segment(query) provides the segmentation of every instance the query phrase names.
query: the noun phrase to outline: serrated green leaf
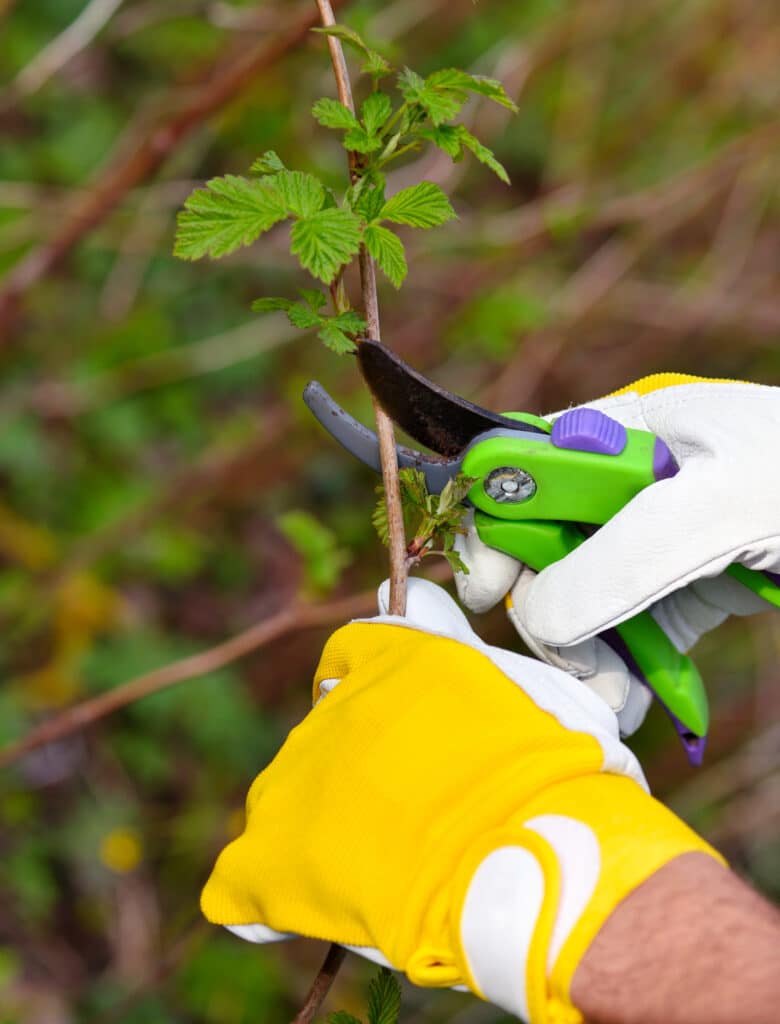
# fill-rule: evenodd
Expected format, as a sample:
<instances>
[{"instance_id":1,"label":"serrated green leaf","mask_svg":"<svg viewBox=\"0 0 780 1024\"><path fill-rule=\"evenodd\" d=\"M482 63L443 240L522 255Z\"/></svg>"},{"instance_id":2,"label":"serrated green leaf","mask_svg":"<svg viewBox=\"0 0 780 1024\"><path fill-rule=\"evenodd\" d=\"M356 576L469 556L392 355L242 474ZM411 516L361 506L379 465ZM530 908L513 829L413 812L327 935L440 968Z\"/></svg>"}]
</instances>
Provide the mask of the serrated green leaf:
<instances>
[{"instance_id":1,"label":"serrated green leaf","mask_svg":"<svg viewBox=\"0 0 780 1024\"><path fill-rule=\"evenodd\" d=\"M319 123L325 127L336 129L348 130L358 126L359 122L353 113L339 101L328 98L322 98L315 103L312 108L312 114Z\"/></svg>"},{"instance_id":2,"label":"serrated green leaf","mask_svg":"<svg viewBox=\"0 0 780 1024\"><path fill-rule=\"evenodd\" d=\"M250 168L250 173L265 175L272 175L287 169L274 150L269 150L264 153L254 161Z\"/></svg>"},{"instance_id":3,"label":"serrated green leaf","mask_svg":"<svg viewBox=\"0 0 780 1024\"><path fill-rule=\"evenodd\" d=\"M460 473L446 483L439 496L437 514L442 515L449 512L462 502L477 479Z\"/></svg>"},{"instance_id":4,"label":"serrated green leaf","mask_svg":"<svg viewBox=\"0 0 780 1024\"><path fill-rule=\"evenodd\" d=\"M308 217L317 212L322 208L325 198L325 187L315 176L299 171L284 170L275 177L274 182L280 193L290 213L298 217Z\"/></svg>"},{"instance_id":5,"label":"serrated green leaf","mask_svg":"<svg viewBox=\"0 0 780 1024\"><path fill-rule=\"evenodd\" d=\"M372 513L371 521L376 531L380 541L384 546L388 546L389 542L389 525L387 507L384 488L381 484L375 488L375 492L378 496L376 505Z\"/></svg>"},{"instance_id":6,"label":"serrated green leaf","mask_svg":"<svg viewBox=\"0 0 780 1024\"><path fill-rule=\"evenodd\" d=\"M278 310L288 311L294 304L291 300L283 298L273 297L256 299L251 305L251 310L255 312L266 312Z\"/></svg>"},{"instance_id":7,"label":"serrated green leaf","mask_svg":"<svg viewBox=\"0 0 780 1024\"><path fill-rule=\"evenodd\" d=\"M361 67L361 72L368 74L376 78L389 73L392 69L388 62L376 51L370 48L355 30L343 25L330 26L314 28L313 31L323 34L334 36L364 55L368 58Z\"/></svg>"},{"instance_id":8,"label":"serrated green leaf","mask_svg":"<svg viewBox=\"0 0 780 1024\"><path fill-rule=\"evenodd\" d=\"M327 302L327 296L317 289L299 288L299 293L314 311L321 309Z\"/></svg>"},{"instance_id":9,"label":"serrated green leaf","mask_svg":"<svg viewBox=\"0 0 780 1024\"><path fill-rule=\"evenodd\" d=\"M369 224L364 231L364 242L371 255L396 288L400 287L407 274L407 267L403 245L397 235L385 227L375 224Z\"/></svg>"},{"instance_id":10,"label":"serrated green leaf","mask_svg":"<svg viewBox=\"0 0 780 1024\"><path fill-rule=\"evenodd\" d=\"M207 255L218 258L252 243L264 232L287 216L287 209L281 195L270 179L258 180L229 175L206 182L206 188L194 191L185 202L185 208L178 217L174 254L182 259L195 260Z\"/></svg>"},{"instance_id":11,"label":"serrated green leaf","mask_svg":"<svg viewBox=\"0 0 780 1024\"><path fill-rule=\"evenodd\" d=\"M368 56L360 68L361 73L369 75L375 79L382 77L388 74L392 71L392 67L387 60L376 51L370 50Z\"/></svg>"},{"instance_id":12,"label":"serrated green leaf","mask_svg":"<svg viewBox=\"0 0 780 1024\"><path fill-rule=\"evenodd\" d=\"M436 184L424 181L402 190L387 200L379 214L379 219L422 228L428 228L442 224L457 216L443 190Z\"/></svg>"},{"instance_id":13,"label":"serrated green leaf","mask_svg":"<svg viewBox=\"0 0 780 1024\"><path fill-rule=\"evenodd\" d=\"M438 70L427 77L425 81L427 87L437 90L451 91L455 93L466 93L470 92L484 96L512 111L517 113L518 108L506 93L502 84L497 80L477 75L472 75L460 69L452 68Z\"/></svg>"},{"instance_id":14,"label":"serrated green leaf","mask_svg":"<svg viewBox=\"0 0 780 1024\"><path fill-rule=\"evenodd\" d=\"M303 268L326 284L330 284L341 266L347 262L358 252L361 239L360 220L352 211L337 209L325 209L295 222L291 232L291 252L298 257Z\"/></svg>"},{"instance_id":15,"label":"serrated green leaf","mask_svg":"<svg viewBox=\"0 0 780 1024\"><path fill-rule=\"evenodd\" d=\"M351 208L367 222L374 220L378 215L385 201L383 189L376 187L369 183L365 179L361 179L356 186L348 190L347 201Z\"/></svg>"},{"instance_id":16,"label":"serrated green leaf","mask_svg":"<svg viewBox=\"0 0 780 1024\"><path fill-rule=\"evenodd\" d=\"M333 322L329 320L322 325L317 335L329 349L340 355L351 353L356 350L356 343L350 338L338 327Z\"/></svg>"},{"instance_id":17,"label":"serrated green leaf","mask_svg":"<svg viewBox=\"0 0 780 1024\"><path fill-rule=\"evenodd\" d=\"M421 126L413 129L415 134L430 141L449 155L456 162L462 158L462 149L459 131L460 125L442 125L433 127Z\"/></svg>"},{"instance_id":18,"label":"serrated green leaf","mask_svg":"<svg viewBox=\"0 0 780 1024\"><path fill-rule=\"evenodd\" d=\"M345 25L339 24L335 24L330 26L318 27L311 29L317 33L332 36L353 47L360 52L367 54L371 52L369 48L357 31Z\"/></svg>"},{"instance_id":19,"label":"serrated green leaf","mask_svg":"<svg viewBox=\"0 0 780 1024\"><path fill-rule=\"evenodd\" d=\"M498 161L492 151L484 145L463 126L458 126L460 141L479 161L490 168L506 185L511 183L507 172L503 165Z\"/></svg>"},{"instance_id":20,"label":"serrated green leaf","mask_svg":"<svg viewBox=\"0 0 780 1024\"><path fill-rule=\"evenodd\" d=\"M402 498L405 503L409 503L427 513L429 494L425 477L422 471L412 466L399 470L399 479Z\"/></svg>"},{"instance_id":21,"label":"serrated green leaf","mask_svg":"<svg viewBox=\"0 0 780 1024\"><path fill-rule=\"evenodd\" d=\"M299 303L293 303L287 311L288 318L292 326L301 329L310 329L314 327L319 327L322 321L322 317L307 306Z\"/></svg>"},{"instance_id":22,"label":"serrated green leaf","mask_svg":"<svg viewBox=\"0 0 780 1024\"><path fill-rule=\"evenodd\" d=\"M330 321L341 330L350 334L361 334L365 332L367 327L365 318L355 311L348 310L334 316Z\"/></svg>"},{"instance_id":23,"label":"serrated green leaf","mask_svg":"<svg viewBox=\"0 0 780 1024\"><path fill-rule=\"evenodd\" d=\"M361 118L369 135L375 135L385 123L392 113L392 104L389 96L381 92L372 92L361 106Z\"/></svg>"},{"instance_id":24,"label":"serrated green leaf","mask_svg":"<svg viewBox=\"0 0 780 1024\"><path fill-rule=\"evenodd\" d=\"M397 1024L400 1015L401 995L401 987L395 975L386 968L382 968L380 972L373 977L369 985L368 1004L367 1010L368 1024Z\"/></svg>"},{"instance_id":25,"label":"serrated green leaf","mask_svg":"<svg viewBox=\"0 0 780 1024\"><path fill-rule=\"evenodd\" d=\"M330 1014L327 1019L326 1024L363 1024L360 1020L349 1013L345 1011L337 1011Z\"/></svg>"},{"instance_id":26,"label":"serrated green leaf","mask_svg":"<svg viewBox=\"0 0 780 1024\"><path fill-rule=\"evenodd\" d=\"M453 549L445 549L441 553L448 563L453 572L458 572L467 575L469 574L468 566L464 563L459 553Z\"/></svg>"},{"instance_id":27,"label":"serrated green leaf","mask_svg":"<svg viewBox=\"0 0 780 1024\"><path fill-rule=\"evenodd\" d=\"M359 125L346 132L343 141L345 149L361 153L367 153L374 152L382 147L382 141L381 137L369 134L363 126Z\"/></svg>"},{"instance_id":28,"label":"serrated green leaf","mask_svg":"<svg viewBox=\"0 0 780 1024\"><path fill-rule=\"evenodd\" d=\"M423 108L434 125L439 125L454 118L459 112L468 95L463 91L454 91L446 89L439 89L429 85L428 81L407 68L398 75L398 86L408 104L417 104Z\"/></svg>"}]
</instances>

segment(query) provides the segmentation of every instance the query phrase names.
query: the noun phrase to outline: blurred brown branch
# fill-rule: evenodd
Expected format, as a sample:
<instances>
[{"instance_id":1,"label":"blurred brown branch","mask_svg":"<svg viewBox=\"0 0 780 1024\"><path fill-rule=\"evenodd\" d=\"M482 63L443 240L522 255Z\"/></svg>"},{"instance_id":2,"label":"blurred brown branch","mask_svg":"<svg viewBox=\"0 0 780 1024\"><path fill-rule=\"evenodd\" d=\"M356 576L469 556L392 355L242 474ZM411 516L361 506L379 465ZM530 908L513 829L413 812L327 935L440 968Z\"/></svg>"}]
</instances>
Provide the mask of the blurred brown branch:
<instances>
[{"instance_id":1,"label":"blurred brown branch","mask_svg":"<svg viewBox=\"0 0 780 1024\"><path fill-rule=\"evenodd\" d=\"M129 704L181 682L210 673L290 633L335 624L371 612L375 606L376 598L374 590L314 605L294 602L284 607L275 614L212 648L169 664L131 680L107 692L81 702L42 723L21 739L0 751L0 767L6 766L39 747L72 734Z\"/></svg>"},{"instance_id":2,"label":"blurred brown branch","mask_svg":"<svg viewBox=\"0 0 780 1024\"><path fill-rule=\"evenodd\" d=\"M0 293L0 342L8 339L21 301L27 291L64 260L76 244L109 215L129 190L153 174L188 134L247 87L258 74L304 40L309 30L319 21L316 14L306 12L271 39L259 41L237 52L233 45L200 79L200 85L180 88L159 105L174 112L156 123L135 145L129 157L124 142L119 145L114 156L86 196L64 215L64 224L49 240L30 252L11 270ZM344 0L337 0L337 6L343 5Z\"/></svg>"}]
</instances>

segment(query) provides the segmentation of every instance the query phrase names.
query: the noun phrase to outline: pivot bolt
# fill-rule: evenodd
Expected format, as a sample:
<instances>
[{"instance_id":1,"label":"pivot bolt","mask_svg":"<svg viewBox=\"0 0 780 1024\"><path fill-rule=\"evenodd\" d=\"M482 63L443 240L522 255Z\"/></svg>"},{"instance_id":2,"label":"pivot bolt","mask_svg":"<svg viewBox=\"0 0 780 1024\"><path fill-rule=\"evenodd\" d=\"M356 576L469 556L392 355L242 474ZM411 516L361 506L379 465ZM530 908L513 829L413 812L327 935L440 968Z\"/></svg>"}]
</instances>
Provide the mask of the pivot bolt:
<instances>
[{"instance_id":1,"label":"pivot bolt","mask_svg":"<svg viewBox=\"0 0 780 1024\"><path fill-rule=\"evenodd\" d=\"M502 467L494 470L487 476L484 482L484 489L488 496L498 503L521 503L530 499L536 492L537 487L534 479L528 472L516 467Z\"/></svg>"}]
</instances>

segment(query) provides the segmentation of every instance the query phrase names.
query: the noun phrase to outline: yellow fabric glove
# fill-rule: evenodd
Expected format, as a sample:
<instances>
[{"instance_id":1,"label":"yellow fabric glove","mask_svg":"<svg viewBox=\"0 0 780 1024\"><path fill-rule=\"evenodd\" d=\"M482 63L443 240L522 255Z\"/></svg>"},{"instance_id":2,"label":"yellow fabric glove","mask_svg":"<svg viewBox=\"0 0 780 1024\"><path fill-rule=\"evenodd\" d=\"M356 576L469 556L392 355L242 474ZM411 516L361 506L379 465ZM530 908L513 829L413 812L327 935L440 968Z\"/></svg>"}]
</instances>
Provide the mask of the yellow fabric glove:
<instances>
[{"instance_id":1,"label":"yellow fabric glove","mask_svg":"<svg viewBox=\"0 0 780 1024\"><path fill-rule=\"evenodd\" d=\"M326 644L314 681L315 706L249 790L246 831L222 852L202 895L205 917L257 942L297 934L339 942L405 972L413 983L426 986L468 986L473 992L534 1023L581 1021L568 995L575 968L606 918L626 895L673 857L691 850L712 850L648 794L638 762L619 740L615 716L601 700L568 675L541 663L482 643L450 596L430 582L411 580L406 616L355 622L337 631Z\"/></svg>"}]
</instances>

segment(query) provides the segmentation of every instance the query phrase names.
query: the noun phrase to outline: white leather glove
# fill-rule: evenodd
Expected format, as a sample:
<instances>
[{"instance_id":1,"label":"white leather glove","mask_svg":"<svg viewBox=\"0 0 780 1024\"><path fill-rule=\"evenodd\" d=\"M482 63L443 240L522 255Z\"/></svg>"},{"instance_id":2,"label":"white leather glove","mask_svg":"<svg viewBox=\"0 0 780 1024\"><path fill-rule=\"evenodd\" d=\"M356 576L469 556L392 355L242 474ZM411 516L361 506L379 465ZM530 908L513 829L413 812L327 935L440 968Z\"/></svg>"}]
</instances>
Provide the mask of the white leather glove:
<instances>
[{"instance_id":1,"label":"white leather glove","mask_svg":"<svg viewBox=\"0 0 780 1024\"><path fill-rule=\"evenodd\" d=\"M510 618L533 653L578 677L606 700L617 714L623 735L629 735L640 725L651 697L617 656L596 635L648 608L682 653L731 614L748 615L771 606L723 572L734 561L756 570L780 572L780 480L769 463L780 445L780 389L745 383L704 381L666 373L642 380L615 395L588 404L630 427L651 431L667 444L680 468L677 475L648 487L570 555L537 575L517 561L483 545L473 528L455 544L470 573L455 576L460 598L469 609L483 612L509 594Z\"/></svg>"}]
</instances>

